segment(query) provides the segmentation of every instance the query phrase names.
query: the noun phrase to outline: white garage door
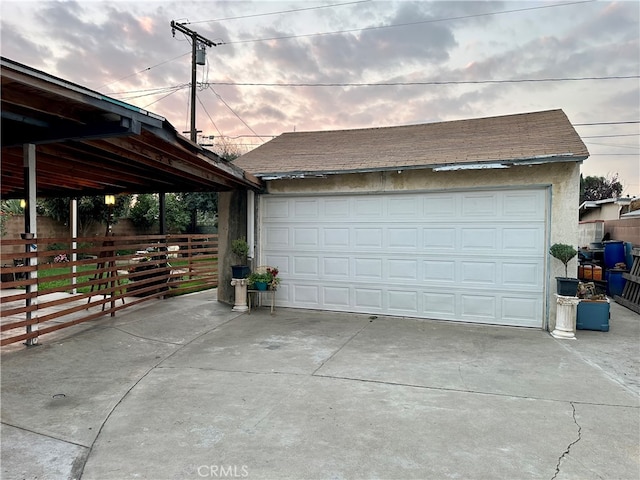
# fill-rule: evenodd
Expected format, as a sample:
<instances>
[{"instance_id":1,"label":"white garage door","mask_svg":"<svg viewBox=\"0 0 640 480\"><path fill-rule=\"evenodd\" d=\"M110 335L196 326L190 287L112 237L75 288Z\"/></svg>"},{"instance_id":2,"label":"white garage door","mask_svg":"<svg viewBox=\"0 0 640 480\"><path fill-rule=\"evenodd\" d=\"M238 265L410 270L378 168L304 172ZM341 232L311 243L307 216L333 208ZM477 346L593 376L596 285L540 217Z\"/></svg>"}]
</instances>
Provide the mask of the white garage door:
<instances>
[{"instance_id":1,"label":"white garage door","mask_svg":"<svg viewBox=\"0 0 640 480\"><path fill-rule=\"evenodd\" d=\"M261 206L261 263L279 267L282 283L277 294L277 305L292 307L522 326L541 327L543 318L546 195L544 189L525 190L320 196L263 196Z\"/></svg>"}]
</instances>

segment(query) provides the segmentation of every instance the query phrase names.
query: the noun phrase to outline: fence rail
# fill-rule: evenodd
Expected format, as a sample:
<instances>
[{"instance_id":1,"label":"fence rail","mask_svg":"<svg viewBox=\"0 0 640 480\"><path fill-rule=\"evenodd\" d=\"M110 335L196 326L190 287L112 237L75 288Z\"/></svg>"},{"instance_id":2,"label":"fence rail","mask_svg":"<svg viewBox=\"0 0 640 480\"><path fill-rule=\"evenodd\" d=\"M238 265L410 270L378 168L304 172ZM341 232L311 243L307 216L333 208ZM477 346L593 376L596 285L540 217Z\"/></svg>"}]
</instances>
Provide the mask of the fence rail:
<instances>
[{"instance_id":1,"label":"fence rail","mask_svg":"<svg viewBox=\"0 0 640 480\"><path fill-rule=\"evenodd\" d=\"M1 267L0 326L0 346L23 341L34 345L40 336L107 315L114 316L116 312L151 299L172 296L217 287L218 277L218 237L214 234L113 236L81 238L72 241L68 238L47 238L2 240ZM9 246L18 246L24 253L5 253Z\"/></svg>"}]
</instances>

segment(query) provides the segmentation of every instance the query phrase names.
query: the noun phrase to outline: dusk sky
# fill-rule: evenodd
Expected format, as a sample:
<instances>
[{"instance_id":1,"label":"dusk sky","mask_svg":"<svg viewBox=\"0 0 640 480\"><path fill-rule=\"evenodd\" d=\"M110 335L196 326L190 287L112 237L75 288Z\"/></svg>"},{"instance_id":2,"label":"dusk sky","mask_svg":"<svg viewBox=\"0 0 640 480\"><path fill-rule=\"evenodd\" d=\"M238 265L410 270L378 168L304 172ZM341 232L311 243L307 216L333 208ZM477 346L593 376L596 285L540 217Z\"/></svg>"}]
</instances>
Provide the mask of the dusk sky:
<instances>
[{"instance_id":1,"label":"dusk sky","mask_svg":"<svg viewBox=\"0 0 640 480\"><path fill-rule=\"evenodd\" d=\"M583 175L610 176L617 173L625 188L623 194L640 196L640 1L567 1L541 2L507 1L235 1L231 2L103 1L1 1L1 55L164 116L180 132L189 130L189 84L191 77L191 44L182 32L171 33L170 21L175 20L220 46L207 48L206 65L198 67L197 126L202 133L243 152L284 132L326 130L406 125L563 108L592 155L582 166Z\"/></svg>"}]
</instances>

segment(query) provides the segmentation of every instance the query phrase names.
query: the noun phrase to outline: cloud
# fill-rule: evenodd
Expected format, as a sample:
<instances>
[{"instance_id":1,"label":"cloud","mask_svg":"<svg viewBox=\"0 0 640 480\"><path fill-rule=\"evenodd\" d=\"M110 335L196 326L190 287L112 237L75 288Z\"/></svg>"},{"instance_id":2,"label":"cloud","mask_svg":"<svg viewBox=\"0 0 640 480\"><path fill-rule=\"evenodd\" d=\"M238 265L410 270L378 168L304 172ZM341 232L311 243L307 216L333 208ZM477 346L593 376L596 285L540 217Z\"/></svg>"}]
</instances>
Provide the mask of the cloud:
<instances>
[{"instance_id":1,"label":"cloud","mask_svg":"<svg viewBox=\"0 0 640 480\"><path fill-rule=\"evenodd\" d=\"M599 2L562 6L516 2L436 1L374 1L313 10L230 20L222 19L316 5L302 2L170 2L146 1L3 2L1 19L2 54L11 59L164 115L180 132L189 128L190 43L180 31L172 36L169 21L193 21L187 26L207 38L228 43L207 50L207 66L198 68L198 81L332 83L374 83L384 81L473 81L501 79L631 75L640 73L640 14L637 2ZM612 81L377 87L269 87L219 86L198 92L198 126L204 133L232 135L252 134L239 118L260 134L278 134L284 131L372 127L478 117L562 107L574 123L637 119L640 115L638 79ZM637 156L606 156L607 147L603 145L585 169L637 163ZM345 33L242 43L234 41L345 30ZM582 134L628 132L622 127L602 127L578 130ZM550 7L513 13L498 12L539 6ZM426 23L388 28L371 28L416 22ZM174 94L163 88L186 85Z\"/></svg>"}]
</instances>

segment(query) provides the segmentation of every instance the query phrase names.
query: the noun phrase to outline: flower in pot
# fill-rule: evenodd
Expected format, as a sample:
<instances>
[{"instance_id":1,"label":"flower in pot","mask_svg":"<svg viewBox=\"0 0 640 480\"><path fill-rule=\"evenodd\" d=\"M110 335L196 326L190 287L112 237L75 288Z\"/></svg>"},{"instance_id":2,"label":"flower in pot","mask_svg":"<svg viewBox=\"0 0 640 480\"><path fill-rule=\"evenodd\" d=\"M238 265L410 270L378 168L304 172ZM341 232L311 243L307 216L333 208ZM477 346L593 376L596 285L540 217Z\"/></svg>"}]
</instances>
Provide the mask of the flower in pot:
<instances>
[{"instance_id":1,"label":"flower in pot","mask_svg":"<svg viewBox=\"0 0 640 480\"><path fill-rule=\"evenodd\" d=\"M247 279L247 282L250 288L261 290L266 290L268 289L275 290L280 282L280 277L277 276L279 272L277 267L259 267L256 271L252 272Z\"/></svg>"},{"instance_id":2,"label":"flower in pot","mask_svg":"<svg viewBox=\"0 0 640 480\"><path fill-rule=\"evenodd\" d=\"M559 260L563 263L565 270L565 277L556 277L557 283L557 290L559 295L568 296L576 296L579 282L577 278L568 278L568 264L577 254L576 249L570 245L559 243L552 245L549 252L553 257Z\"/></svg>"},{"instance_id":3,"label":"flower in pot","mask_svg":"<svg viewBox=\"0 0 640 480\"><path fill-rule=\"evenodd\" d=\"M270 274L266 272L261 273L257 272L252 272L247 278L247 282L250 288L261 290L266 290L272 278Z\"/></svg>"},{"instance_id":4,"label":"flower in pot","mask_svg":"<svg viewBox=\"0 0 640 480\"><path fill-rule=\"evenodd\" d=\"M232 253L235 255L239 263L235 265L232 265L232 278L246 278L249 274L250 270L247 264L247 257L249 250L249 246L245 238L239 238L232 241L231 246Z\"/></svg>"}]
</instances>

